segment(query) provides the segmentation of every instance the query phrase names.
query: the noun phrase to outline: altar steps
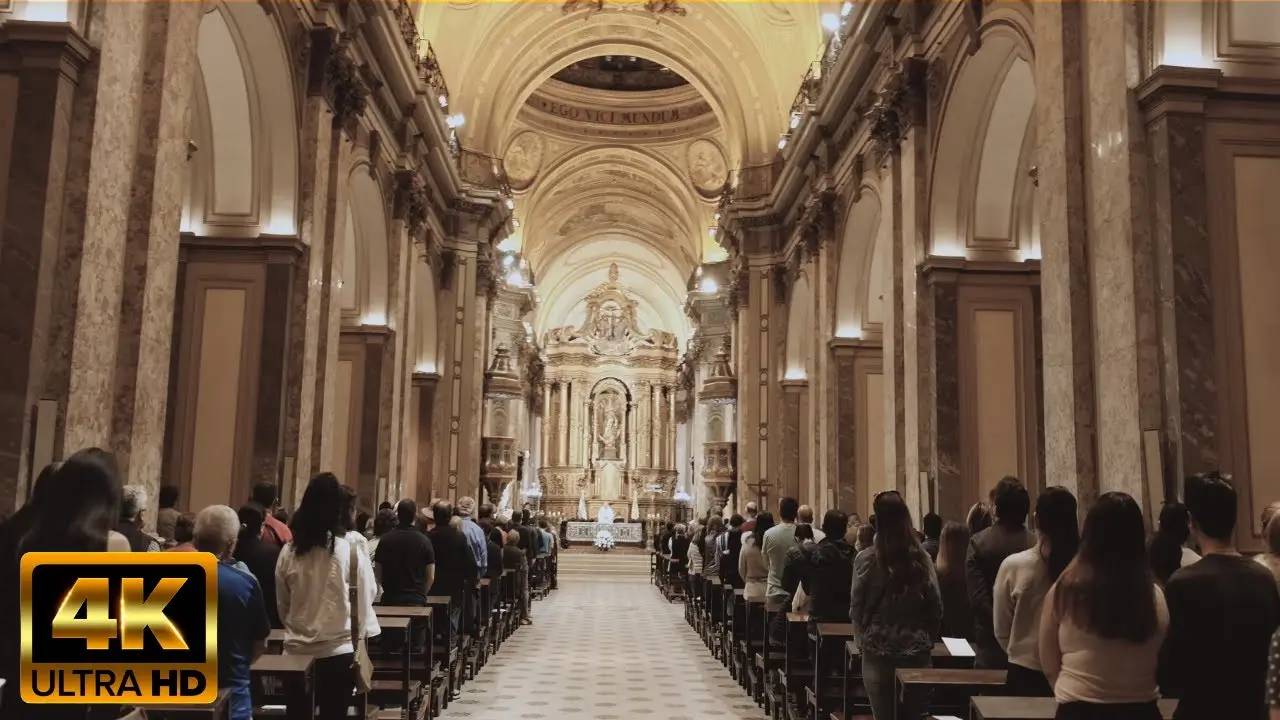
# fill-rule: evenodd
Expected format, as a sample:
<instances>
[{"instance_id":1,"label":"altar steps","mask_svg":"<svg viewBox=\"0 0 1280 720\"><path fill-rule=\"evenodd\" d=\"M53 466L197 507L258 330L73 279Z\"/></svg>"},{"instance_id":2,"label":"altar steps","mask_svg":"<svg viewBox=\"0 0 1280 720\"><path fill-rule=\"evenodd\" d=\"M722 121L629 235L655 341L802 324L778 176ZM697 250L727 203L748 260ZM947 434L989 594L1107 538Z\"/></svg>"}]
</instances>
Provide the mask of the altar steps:
<instances>
[{"instance_id":1,"label":"altar steps","mask_svg":"<svg viewBox=\"0 0 1280 720\"><path fill-rule=\"evenodd\" d=\"M649 558L647 554L633 553L623 553L615 551L602 552L592 549L588 551L562 551L558 557L558 576L560 581L585 580L635 580L647 582L649 578Z\"/></svg>"}]
</instances>

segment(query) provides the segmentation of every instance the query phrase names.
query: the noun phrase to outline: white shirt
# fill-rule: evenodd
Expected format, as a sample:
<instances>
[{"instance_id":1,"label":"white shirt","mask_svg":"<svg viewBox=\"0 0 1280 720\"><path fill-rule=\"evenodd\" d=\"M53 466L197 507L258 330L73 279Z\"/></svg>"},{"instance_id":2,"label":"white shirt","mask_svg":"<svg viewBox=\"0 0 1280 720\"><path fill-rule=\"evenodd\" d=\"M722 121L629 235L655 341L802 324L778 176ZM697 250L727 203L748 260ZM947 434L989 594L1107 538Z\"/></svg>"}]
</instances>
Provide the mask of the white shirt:
<instances>
[{"instance_id":1,"label":"white shirt","mask_svg":"<svg viewBox=\"0 0 1280 720\"><path fill-rule=\"evenodd\" d=\"M1181 560L1180 567L1186 567L1201 559L1201 556L1189 548L1183 547L1181 554Z\"/></svg>"},{"instance_id":2,"label":"white shirt","mask_svg":"<svg viewBox=\"0 0 1280 720\"><path fill-rule=\"evenodd\" d=\"M354 652L351 636L347 578L350 570L351 544L344 538L335 538L332 554L324 547L314 548L304 555L295 555L294 543L287 543L281 551L276 565L277 603L279 614L285 630L284 653L322 657L329 657ZM373 574L366 555L356 552L363 585L365 572ZM373 615L370 607L361 616L366 619Z\"/></svg>"},{"instance_id":3,"label":"white shirt","mask_svg":"<svg viewBox=\"0 0 1280 720\"><path fill-rule=\"evenodd\" d=\"M1001 647L1008 653L1010 663L1034 670L1041 670L1038 646L1039 625L1044 598L1051 586L1048 570L1038 546L1010 555L1002 563L998 571L993 590L994 634Z\"/></svg>"}]
</instances>

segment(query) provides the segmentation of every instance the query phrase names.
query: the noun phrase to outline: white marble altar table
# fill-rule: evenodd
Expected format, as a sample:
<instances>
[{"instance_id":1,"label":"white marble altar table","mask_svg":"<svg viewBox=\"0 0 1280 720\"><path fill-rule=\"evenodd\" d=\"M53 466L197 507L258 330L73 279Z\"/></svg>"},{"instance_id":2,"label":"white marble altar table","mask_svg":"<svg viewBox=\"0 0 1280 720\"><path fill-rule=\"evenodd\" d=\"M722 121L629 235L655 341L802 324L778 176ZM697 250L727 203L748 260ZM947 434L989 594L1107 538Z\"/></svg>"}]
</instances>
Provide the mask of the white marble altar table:
<instances>
[{"instance_id":1,"label":"white marble altar table","mask_svg":"<svg viewBox=\"0 0 1280 720\"><path fill-rule=\"evenodd\" d=\"M566 536L569 542L593 542L600 530L607 530L613 537L615 543L624 544L644 544L643 523L604 523L571 521L567 523Z\"/></svg>"}]
</instances>

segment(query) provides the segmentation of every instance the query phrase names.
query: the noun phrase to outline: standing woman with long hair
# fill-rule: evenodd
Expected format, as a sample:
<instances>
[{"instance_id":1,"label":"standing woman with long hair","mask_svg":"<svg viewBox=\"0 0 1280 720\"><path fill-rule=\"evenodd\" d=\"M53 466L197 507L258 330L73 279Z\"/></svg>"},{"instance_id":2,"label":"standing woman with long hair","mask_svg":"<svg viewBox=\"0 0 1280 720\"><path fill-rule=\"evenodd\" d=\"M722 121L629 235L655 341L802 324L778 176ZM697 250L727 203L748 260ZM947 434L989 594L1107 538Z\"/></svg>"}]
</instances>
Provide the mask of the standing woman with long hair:
<instances>
[{"instance_id":1,"label":"standing woman with long hair","mask_svg":"<svg viewBox=\"0 0 1280 720\"><path fill-rule=\"evenodd\" d=\"M1157 720L1162 716L1156 704L1158 693L1156 674L1160 649L1168 628L1169 616L1164 597L1149 567L1144 542L1144 523L1141 508L1129 494L1111 491L1100 496L1085 519L1079 553L1050 590L1043 605L1039 642L1040 663L1058 702L1057 720Z\"/></svg>"},{"instance_id":2,"label":"standing woman with long hair","mask_svg":"<svg viewBox=\"0 0 1280 720\"><path fill-rule=\"evenodd\" d=\"M739 560L739 572L744 582L744 598L749 601L764 602L767 592L768 568L762 551L764 534L775 525L773 514L764 511L757 516L753 530L745 538Z\"/></svg>"},{"instance_id":3,"label":"standing woman with long hair","mask_svg":"<svg viewBox=\"0 0 1280 720\"><path fill-rule=\"evenodd\" d=\"M939 553L935 564L943 607L943 615L940 637L961 638L972 641L974 637L974 628L967 587L966 570L966 557L970 536L966 524L952 521L945 524L940 536Z\"/></svg>"},{"instance_id":4,"label":"standing woman with long hair","mask_svg":"<svg viewBox=\"0 0 1280 720\"><path fill-rule=\"evenodd\" d=\"M0 526L0 636L10 640L0 643L0 678L9 678L9 686L0 699L0 717L37 720L52 719L82 720L91 717L115 717L115 708L109 706L63 705L27 705L21 700L17 681L19 677L20 561L25 552L80 552L129 551L128 541L113 530L119 518L122 488L115 459L107 451L91 448L76 453L59 466L46 468L37 479L27 504Z\"/></svg>"},{"instance_id":5,"label":"standing woman with long hair","mask_svg":"<svg viewBox=\"0 0 1280 720\"><path fill-rule=\"evenodd\" d=\"M995 637L1009 657L1005 694L1013 696L1049 697L1054 693L1040 667L1038 648L1039 625L1044 596L1074 558L1079 544L1076 498L1065 488L1053 485L1039 495L1035 511L1037 542L1033 548L1008 556L1000 566L994 587L993 598Z\"/></svg>"},{"instance_id":6,"label":"standing woman with long hair","mask_svg":"<svg viewBox=\"0 0 1280 720\"><path fill-rule=\"evenodd\" d=\"M878 494L873 504L877 521L874 545L856 556L851 594L850 618L862 653L862 674L875 720L894 720L896 670L900 668L922 668L930 666L933 643L943 611L936 574L930 558L920 545L913 527L907 506L896 490ZM906 689L897 716L898 720L920 720L927 708L927 689L922 693L915 687Z\"/></svg>"},{"instance_id":7,"label":"standing woman with long hair","mask_svg":"<svg viewBox=\"0 0 1280 720\"><path fill-rule=\"evenodd\" d=\"M341 720L347 717L355 685L354 652L349 585L353 560L360 565L366 562L345 538L347 532L344 526L349 503L346 492L333 473L321 473L310 481L290 525L292 540L282 548L276 567L277 603L285 633L284 650L286 654L315 657L313 669L316 702L321 720ZM365 568L357 567L358 577L363 577Z\"/></svg>"}]
</instances>

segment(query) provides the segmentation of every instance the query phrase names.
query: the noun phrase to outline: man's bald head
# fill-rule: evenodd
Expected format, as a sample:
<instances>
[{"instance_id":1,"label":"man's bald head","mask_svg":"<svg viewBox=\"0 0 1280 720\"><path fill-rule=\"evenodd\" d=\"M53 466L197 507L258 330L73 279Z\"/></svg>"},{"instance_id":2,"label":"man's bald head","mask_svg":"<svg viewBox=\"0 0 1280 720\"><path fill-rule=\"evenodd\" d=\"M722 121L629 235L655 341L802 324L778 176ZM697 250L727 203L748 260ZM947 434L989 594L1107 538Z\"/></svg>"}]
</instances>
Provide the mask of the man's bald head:
<instances>
[{"instance_id":1,"label":"man's bald head","mask_svg":"<svg viewBox=\"0 0 1280 720\"><path fill-rule=\"evenodd\" d=\"M812 525L814 517L814 513L812 507L808 505L801 505L798 510L797 515L797 522L801 524Z\"/></svg>"},{"instance_id":2,"label":"man's bald head","mask_svg":"<svg viewBox=\"0 0 1280 720\"><path fill-rule=\"evenodd\" d=\"M748 502L745 508L745 514L748 519L752 519L756 517L758 513L758 508L755 502Z\"/></svg>"}]
</instances>

